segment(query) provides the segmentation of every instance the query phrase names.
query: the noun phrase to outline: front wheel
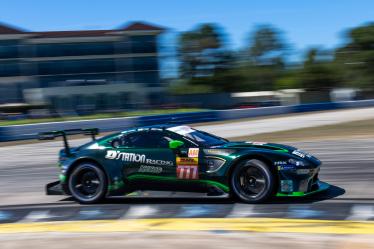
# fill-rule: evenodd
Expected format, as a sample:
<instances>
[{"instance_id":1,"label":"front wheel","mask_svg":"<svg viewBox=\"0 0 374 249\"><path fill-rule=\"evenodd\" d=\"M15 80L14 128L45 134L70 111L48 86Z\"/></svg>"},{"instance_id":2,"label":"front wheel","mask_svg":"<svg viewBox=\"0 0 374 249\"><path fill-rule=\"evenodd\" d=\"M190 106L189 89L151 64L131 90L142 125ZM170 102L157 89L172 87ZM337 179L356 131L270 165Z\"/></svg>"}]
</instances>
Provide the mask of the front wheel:
<instances>
[{"instance_id":1,"label":"front wheel","mask_svg":"<svg viewBox=\"0 0 374 249\"><path fill-rule=\"evenodd\" d=\"M75 199L81 203L87 204L96 203L104 199L106 194L107 184L107 180L105 175L102 169L96 165L92 163L85 162L75 167L70 175L68 182L68 187L71 194Z\"/></svg>"},{"instance_id":2,"label":"front wheel","mask_svg":"<svg viewBox=\"0 0 374 249\"><path fill-rule=\"evenodd\" d=\"M252 160L247 160L240 163L236 166L231 176L231 186L233 194L242 201L248 203L258 203L263 202L266 200L272 195L274 187L274 177L265 163L259 160L255 159L250 159Z\"/></svg>"}]
</instances>

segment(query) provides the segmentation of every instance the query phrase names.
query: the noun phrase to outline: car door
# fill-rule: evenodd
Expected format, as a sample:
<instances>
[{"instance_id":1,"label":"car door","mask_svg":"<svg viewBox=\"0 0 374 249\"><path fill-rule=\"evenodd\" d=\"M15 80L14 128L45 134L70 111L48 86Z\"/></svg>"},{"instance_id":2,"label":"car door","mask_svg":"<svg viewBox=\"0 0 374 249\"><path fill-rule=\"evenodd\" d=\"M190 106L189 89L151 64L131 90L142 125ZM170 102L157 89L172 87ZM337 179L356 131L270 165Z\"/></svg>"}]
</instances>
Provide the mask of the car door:
<instances>
[{"instance_id":1,"label":"car door","mask_svg":"<svg viewBox=\"0 0 374 249\"><path fill-rule=\"evenodd\" d=\"M146 130L136 132L126 135L123 139L122 145L118 150L122 169L125 180L135 189L161 190L176 191L192 191L200 189L198 184L201 173L201 162L202 150L180 137L173 135L161 130ZM177 139L183 141L184 145L179 149L169 149L169 142Z\"/></svg>"},{"instance_id":2,"label":"car door","mask_svg":"<svg viewBox=\"0 0 374 249\"><path fill-rule=\"evenodd\" d=\"M174 151L170 149L168 143L171 139L166 136L162 131L147 130L143 131L140 131L129 134L123 137L122 145L118 148L121 166L125 180L135 188L138 189L162 189L162 183L176 177L175 176L175 172L176 156Z\"/></svg>"}]
</instances>

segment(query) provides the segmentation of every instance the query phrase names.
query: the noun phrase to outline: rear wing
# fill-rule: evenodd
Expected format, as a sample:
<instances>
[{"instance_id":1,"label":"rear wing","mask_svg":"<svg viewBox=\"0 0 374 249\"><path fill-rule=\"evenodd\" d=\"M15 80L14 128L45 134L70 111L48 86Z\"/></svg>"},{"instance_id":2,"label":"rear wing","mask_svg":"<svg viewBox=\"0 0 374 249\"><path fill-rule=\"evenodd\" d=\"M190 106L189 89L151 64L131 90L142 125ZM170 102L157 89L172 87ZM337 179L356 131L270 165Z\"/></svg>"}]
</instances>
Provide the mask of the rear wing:
<instances>
[{"instance_id":1,"label":"rear wing","mask_svg":"<svg viewBox=\"0 0 374 249\"><path fill-rule=\"evenodd\" d=\"M68 155L70 154L70 148L68 142L67 136L72 135L84 134L85 135L91 136L92 140L96 140L96 135L98 135L100 131L96 128L89 128L87 129L73 129L54 131L46 132L42 132L38 134L38 139L41 140L53 140L57 137L62 137L63 139L65 149L65 153Z\"/></svg>"}]
</instances>

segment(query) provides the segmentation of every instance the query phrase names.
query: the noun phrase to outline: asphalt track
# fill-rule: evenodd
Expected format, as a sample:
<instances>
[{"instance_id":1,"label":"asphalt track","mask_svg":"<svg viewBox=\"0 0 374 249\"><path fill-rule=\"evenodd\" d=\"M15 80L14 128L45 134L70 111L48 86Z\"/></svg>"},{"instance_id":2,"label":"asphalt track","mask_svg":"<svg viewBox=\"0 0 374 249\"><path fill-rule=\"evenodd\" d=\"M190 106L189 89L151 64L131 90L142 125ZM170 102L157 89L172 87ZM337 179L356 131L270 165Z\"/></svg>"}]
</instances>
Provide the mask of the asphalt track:
<instances>
[{"instance_id":1,"label":"asphalt track","mask_svg":"<svg viewBox=\"0 0 374 249\"><path fill-rule=\"evenodd\" d=\"M374 140L369 138L358 138L356 139L341 139L307 142L294 142L290 144L317 155L323 162L320 179L333 185L331 189L325 193L303 199L283 198L272 199L267 203L255 205L249 205L235 202L227 197L207 197L200 194L165 192L136 192L127 197L109 199L105 203L94 205L81 205L64 196L45 196L44 191L44 185L49 182L57 180L56 153L61 146L61 142L49 142L43 145L33 144L0 147L0 223L6 224L10 223L19 224L54 221L86 222L93 220L112 221L135 220L139 221L151 219L183 219L190 218L203 219L207 218L244 219L255 219L259 218L274 219L305 219L311 221L318 219L328 222L332 220L351 221L374 221ZM369 227L367 231L374 235L374 227ZM82 140L74 140L73 144L82 143ZM0 231L6 229L0 226Z\"/></svg>"}]
</instances>

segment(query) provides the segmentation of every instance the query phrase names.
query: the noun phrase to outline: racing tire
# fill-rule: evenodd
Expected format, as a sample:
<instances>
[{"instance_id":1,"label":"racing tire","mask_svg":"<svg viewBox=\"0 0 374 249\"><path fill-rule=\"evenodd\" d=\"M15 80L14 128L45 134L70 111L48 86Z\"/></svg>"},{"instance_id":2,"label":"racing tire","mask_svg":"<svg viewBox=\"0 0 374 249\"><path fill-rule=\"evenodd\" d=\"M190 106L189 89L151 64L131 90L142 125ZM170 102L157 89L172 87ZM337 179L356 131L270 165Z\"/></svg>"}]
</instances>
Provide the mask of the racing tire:
<instances>
[{"instance_id":1,"label":"racing tire","mask_svg":"<svg viewBox=\"0 0 374 249\"><path fill-rule=\"evenodd\" d=\"M101 201L105 198L107 190L108 183L107 178L105 174L102 169L95 164L87 162L83 162L73 169L69 177L68 182L68 187L69 191L74 199L83 204L88 204L97 203Z\"/></svg>"},{"instance_id":2,"label":"racing tire","mask_svg":"<svg viewBox=\"0 0 374 249\"><path fill-rule=\"evenodd\" d=\"M272 196L275 184L274 183L275 178L270 170L267 165L262 161L255 159L249 159L241 162L236 166L231 175L230 182L231 186L232 196L237 198L241 201L252 204L256 203L260 203L265 201L271 196Z\"/></svg>"}]
</instances>

